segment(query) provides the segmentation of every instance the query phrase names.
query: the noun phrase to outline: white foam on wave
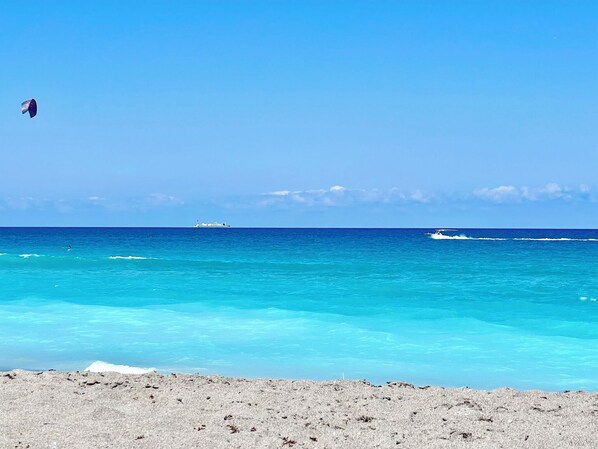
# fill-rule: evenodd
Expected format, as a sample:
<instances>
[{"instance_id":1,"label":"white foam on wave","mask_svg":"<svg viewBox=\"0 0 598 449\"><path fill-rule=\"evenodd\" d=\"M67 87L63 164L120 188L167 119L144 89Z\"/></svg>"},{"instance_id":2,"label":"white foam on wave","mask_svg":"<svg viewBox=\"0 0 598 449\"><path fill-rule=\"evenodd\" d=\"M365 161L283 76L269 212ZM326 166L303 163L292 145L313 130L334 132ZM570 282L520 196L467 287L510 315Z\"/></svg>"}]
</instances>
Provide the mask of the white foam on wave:
<instances>
[{"instance_id":1,"label":"white foam on wave","mask_svg":"<svg viewBox=\"0 0 598 449\"><path fill-rule=\"evenodd\" d=\"M31 254L20 254L19 257L25 258L36 257L40 257L40 255L38 254L33 253Z\"/></svg>"},{"instance_id":2,"label":"white foam on wave","mask_svg":"<svg viewBox=\"0 0 598 449\"><path fill-rule=\"evenodd\" d=\"M499 240L508 240L505 238L483 237L471 237L464 235L450 235L438 234L434 233L429 235L431 239L440 240L486 240L490 241Z\"/></svg>"},{"instance_id":3,"label":"white foam on wave","mask_svg":"<svg viewBox=\"0 0 598 449\"><path fill-rule=\"evenodd\" d=\"M508 240L507 238L489 237L469 237L466 239L471 240L480 240L499 241L503 241Z\"/></svg>"},{"instance_id":4,"label":"white foam on wave","mask_svg":"<svg viewBox=\"0 0 598 449\"><path fill-rule=\"evenodd\" d=\"M140 256L134 256L130 255L132 256L109 256L109 259L116 260L153 260L153 258L144 257Z\"/></svg>"},{"instance_id":5,"label":"white foam on wave","mask_svg":"<svg viewBox=\"0 0 598 449\"><path fill-rule=\"evenodd\" d=\"M598 242L598 238L513 238L513 240L522 241L566 241L587 242Z\"/></svg>"},{"instance_id":6,"label":"white foam on wave","mask_svg":"<svg viewBox=\"0 0 598 449\"><path fill-rule=\"evenodd\" d=\"M145 374L157 372L154 368L144 368L136 367L125 365L117 365L101 361L94 361L91 365L87 367L84 371L100 373L105 372L114 372L124 374Z\"/></svg>"},{"instance_id":7,"label":"white foam on wave","mask_svg":"<svg viewBox=\"0 0 598 449\"><path fill-rule=\"evenodd\" d=\"M598 242L598 238L568 238L564 237L560 238L538 238L528 237L510 238L488 237L470 237L462 234L460 235L449 235L434 233L429 233L429 237L436 240L471 240L504 241L508 240L517 241L535 241L558 242L564 242L568 241L579 242Z\"/></svg>"},{"instance_id":8,"label":"white foam on wave","mask_svg":"<svg viewBox=\"0 0 598 449\"><path fill-rule=\"evenodd\" d=\"M448 235L433 233L435 234L430 234L430 238L437 240L469 240L470 238L464 235Z\"/></svg>"}]
</instances>

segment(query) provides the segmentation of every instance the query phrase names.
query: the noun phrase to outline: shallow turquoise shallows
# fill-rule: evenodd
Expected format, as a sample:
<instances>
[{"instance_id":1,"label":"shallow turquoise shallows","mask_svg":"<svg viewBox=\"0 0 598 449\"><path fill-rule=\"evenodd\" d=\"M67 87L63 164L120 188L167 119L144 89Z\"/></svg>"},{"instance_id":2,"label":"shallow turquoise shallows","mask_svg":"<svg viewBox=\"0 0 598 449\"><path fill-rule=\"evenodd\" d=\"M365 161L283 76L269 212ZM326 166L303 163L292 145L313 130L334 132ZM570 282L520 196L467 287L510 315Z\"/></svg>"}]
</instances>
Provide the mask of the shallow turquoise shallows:
<instances>
[{"instance_id":1,"label":"shallow turquoise shallows","mask_svg":"<svg viewBox=\"0 0 598 449\"><path fill-rule=\"evenodd\" d=\"M461 230L454 239L432 239L424 229L50 229L4 228L0 230L0 369L82 369L96 360L170 371L209 373L227 375L325 379L354 378L379 383L392 380L447 386L539 388L550 390L579 389L598 390L598 230Z\"/></svg>"}]
</instances>

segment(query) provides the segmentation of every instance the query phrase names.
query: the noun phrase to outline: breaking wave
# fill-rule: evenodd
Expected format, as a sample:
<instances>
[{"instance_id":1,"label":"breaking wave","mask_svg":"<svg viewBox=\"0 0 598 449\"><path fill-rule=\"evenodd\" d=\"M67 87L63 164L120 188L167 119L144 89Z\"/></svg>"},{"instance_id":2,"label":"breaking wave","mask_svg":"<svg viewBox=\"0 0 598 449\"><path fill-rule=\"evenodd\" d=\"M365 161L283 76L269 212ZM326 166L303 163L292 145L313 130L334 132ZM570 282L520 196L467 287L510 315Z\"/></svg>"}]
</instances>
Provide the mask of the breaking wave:
<instances>
[{"instance_id":1,"label":"breaking wave","mask_svg":"<svg viewBox=\"0 0 598 449\"><path fill-rule=\"evenodd\" d=\"M110 256L107 258L114 260L154 260L154 258L138 256L134 256L130 255L131 256Z\"/></svg>"},{"instance_id":2,"label":"breaking wave","mask_svg":"<svg viewBox=\"0 0 598 449\"><path fill-rule=\"evenodd\" d=\"M84 371L100 373L105 372L114 372L124 374L145 374L157 372L154 368L144 368L136 367L125 365L117 365L101 361L94 361L91 365L87 367Z\"/></svg>"}]
</instances>

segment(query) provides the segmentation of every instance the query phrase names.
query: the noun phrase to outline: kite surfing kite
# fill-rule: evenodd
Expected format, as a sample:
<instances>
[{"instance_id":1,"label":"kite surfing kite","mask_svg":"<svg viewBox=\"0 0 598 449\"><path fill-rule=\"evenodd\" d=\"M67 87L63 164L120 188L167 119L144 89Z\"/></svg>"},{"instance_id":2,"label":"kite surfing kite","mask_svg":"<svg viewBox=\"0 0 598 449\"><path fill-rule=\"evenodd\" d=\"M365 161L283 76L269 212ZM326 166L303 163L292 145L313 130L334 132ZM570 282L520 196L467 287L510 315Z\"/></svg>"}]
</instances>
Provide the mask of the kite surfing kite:
<instances>
[{"instance_id":1,"label":"kite surfing kite","mask_svg":"<svg viewBox=\"0 0 598 449\"><path fill-rule=\"evenodd\" d=\"M35 117L37 113L37 104L35 99L31 99L24 101L21 105L22 114L28 112L31 118Z\"/></svg>"}]
</instances>

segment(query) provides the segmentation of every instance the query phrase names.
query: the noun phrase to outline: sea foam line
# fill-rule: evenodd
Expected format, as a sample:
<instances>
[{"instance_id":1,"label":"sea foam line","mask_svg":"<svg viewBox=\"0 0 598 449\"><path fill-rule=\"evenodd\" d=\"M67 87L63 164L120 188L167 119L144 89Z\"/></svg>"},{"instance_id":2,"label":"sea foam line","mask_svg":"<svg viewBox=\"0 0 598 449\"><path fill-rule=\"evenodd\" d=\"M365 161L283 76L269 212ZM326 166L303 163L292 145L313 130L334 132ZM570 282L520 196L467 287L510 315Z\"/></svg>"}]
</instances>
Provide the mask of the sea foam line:
<instances>
[{"instance_id":1,"label":"sea foam line","mask_svg":"<svg viewBox=\"0 0 598 449\"><path fill-rule=\"evenodd\" d=\"M153 373L157 371L153 368L144 368L136 367L125 365L116 365L101 361L95 361L84 370L84 371L100 373L105 372L115 372L123 374L144 374Z\"/></svg>"},{"instance_id":2,"label":"sea foam line","mask_svg":"<svg viewBox=\"0 0 598 449\"><path fill-rule=\"evenodd\" d=\"M35 257L40 257L40 255L38 254L33 253L31 254L21 254L18 256L24 258Z\"/></svg>"},{"instance_id":3,"label":"sea foam line","mask_svg":"<svg viewBox=\"0 0 598 449\"><path fill-rule=\"evenodd\" d=\"M138 256L134 256L130 255L132 256L110 256L107 258L114 260L156 260L153 258Z\"/></svg>"}]
</instances>

